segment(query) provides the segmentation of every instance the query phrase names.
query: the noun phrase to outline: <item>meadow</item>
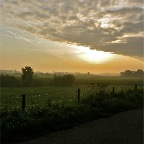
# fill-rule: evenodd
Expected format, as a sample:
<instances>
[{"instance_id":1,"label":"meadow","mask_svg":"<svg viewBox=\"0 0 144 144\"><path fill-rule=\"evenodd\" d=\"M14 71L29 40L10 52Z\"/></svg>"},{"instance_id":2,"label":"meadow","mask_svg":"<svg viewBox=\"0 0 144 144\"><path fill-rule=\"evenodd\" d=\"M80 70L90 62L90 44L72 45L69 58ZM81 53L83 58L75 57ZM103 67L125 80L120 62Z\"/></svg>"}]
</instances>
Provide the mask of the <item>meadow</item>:
<instances>
[{"instance_id":1,"label":"meadow","mask_svg":"<svg viewBox=\"0 0 144 144\"><path fill-rule=\"evenodd\" d=\"M0 104L1 108L6 108L10 109L14 108L20 108L21 106L22 94L26 94L26 106L28 107L40 105L40 106L44 106L51 102L52 103L57 103L66 104L75 103L77 102L78 88L81 90L81 99L88 97L90 92L97 91L101 88L97 85L100 84L104 84L105 86L103 87L105 91L105 92L110 93L113 91L113 87L115 87L115 93L117 93L120 91L124 91L128 89L135 89L135 85L137 85L140 90L143 86L143 80L141 79L135 79L116 77L111 77L107 76L103 77L85 76L78 76L77 75L76 80L74 85L70 87L63 86L59 87L54 86L52 83L52 77L44 78L40 78L42 84L42 81L46 82L46 80L50 82L48 86L42 87L44 86L30 87L1 87L0 99L1 103Z\"/></svg>"},{"instance_id":2,"label":"meadow","mask_svg":"<svg viewBox=\"0 0 144 144\"><path fill-rule=\"evenodd\" d=\"M143 98L144 94L143 87L143 80L141 79L130 78L112 77L105 77L83 76L77 76L75 82L73 86L54 86L51 78L41 78L41 81L51 80L51 82L47 86L27 87L1 87L0 100L1 101L0 106L1 119L0 124L2 132L2 141L12 141L23 140L23 136L28 135L26 137L33 135L40 135L43 133L61 129L70 128L76 124L95 119L110 116L116 113L127 110L142 107L143 103ZM22 100L22 94L25 94L26 98L26 106L25 110L22 110L21 102ZM78 103L78 89L80 89L80 100Z\"/></svg>"}]
</instances>

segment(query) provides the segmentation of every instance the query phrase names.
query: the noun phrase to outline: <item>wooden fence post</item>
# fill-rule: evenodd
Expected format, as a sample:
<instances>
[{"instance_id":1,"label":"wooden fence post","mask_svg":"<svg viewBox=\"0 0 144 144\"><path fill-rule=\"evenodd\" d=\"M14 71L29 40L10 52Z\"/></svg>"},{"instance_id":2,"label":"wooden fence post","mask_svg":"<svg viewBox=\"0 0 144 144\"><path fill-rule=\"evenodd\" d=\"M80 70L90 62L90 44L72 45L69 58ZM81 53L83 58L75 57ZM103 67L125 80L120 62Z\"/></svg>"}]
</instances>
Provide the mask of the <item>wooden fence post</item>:
<instances>
[{"instance_id":1,"label":"wooden fence post","mask_svg":"<svg viewBox=\"0 0 144 144\"><path fill-rule=\"evenodd\" d=\"M137 85L135 85L135 93L137 90Z\"/></svg>"},{"instance_id":2,"label":"wooden fence post","mask_svg":"<svg viewBox=\"0 0 144 144\"><path fill-rule=\"evenodd\" d=\"M113 96L115 93L115 87L113 87L112 92Z\"/></svg>"},{"instance_id":3,"label":"wooden fence post","mask_svg":"<svg viewBox=\"0 0 144 144\"><path fill-rule=\"evenodd\" d=\"M78 89L78 103L80 103L80 89Z\"/></svg>"},{"instance_id":4,"label":"wooden fence post","mask_svg":"<svg viewBox=\"0 0 144 144\"><path fill-rule=\"evenodd\" d=\"M12 107L12 102L10 98L10 110Z\"/></svg>"},{"instance_id":5,"label":"wooden fence post","mask_svg":"<svg viewBox=\"0 0 144 144\"><path fill-rule=\"evenodd\" d=\"M26 103L25 102L25 94L22 94L22 110L25 110Z\"/></svg>"}]
</instances>

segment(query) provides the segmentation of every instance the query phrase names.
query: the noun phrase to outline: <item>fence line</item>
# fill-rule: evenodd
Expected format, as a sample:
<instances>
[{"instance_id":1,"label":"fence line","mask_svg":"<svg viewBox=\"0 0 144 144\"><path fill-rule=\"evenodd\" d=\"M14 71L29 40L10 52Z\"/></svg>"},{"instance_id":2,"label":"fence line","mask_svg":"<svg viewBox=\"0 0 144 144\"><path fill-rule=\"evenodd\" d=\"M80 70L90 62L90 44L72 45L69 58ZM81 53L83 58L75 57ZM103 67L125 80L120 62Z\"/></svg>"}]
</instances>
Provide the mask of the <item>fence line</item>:
<instances>
[{"instance_id":1,"label":"fence line","mask_svg":"<svg viewBox=\"0 0 144 144\"><path fill-rule=\"evenodd\" d=\"M21 101L20 100L19 98L21 97L17 97L17 99L18 101L21 102L21 106L21 107L23 111L26 107L27 106L44 105L48 105L48 101L49 99L51 104L57 103L61 103L62 104L68 102L66 103L71 102L75 102L80 103L82 96L83 98L83 93L79 87L76 92L76 98L69 96L69 99L67 100L64 98L63 97L59 100L55 100L51 97L47 97L48 100L46 101L41 100L41 97L48 96L48 94L43 94L45 95L38 94L33 97L37 97L35 98L40 97L39 99L35 99L31 98L34 96L32 94L31 97L29 95L23 94L20 96L22 97ZM1 102L0 106L1 104L1 107L6 107L7 105L10 109L15 106L20 107L20 103L19 103L17 102L16 101L13 105L11 98L9 101L9 104L2 104ZM138 85L134 85L133 89L136 94L136 91L138 91L138 87L140 87ZM114 87L112 87L112 95L115 95L116 88ZM26 97L29 97L29 99L31 102L28 101ZM39 103L35 103L36 100Z\"/></svg>"}]
</instances>

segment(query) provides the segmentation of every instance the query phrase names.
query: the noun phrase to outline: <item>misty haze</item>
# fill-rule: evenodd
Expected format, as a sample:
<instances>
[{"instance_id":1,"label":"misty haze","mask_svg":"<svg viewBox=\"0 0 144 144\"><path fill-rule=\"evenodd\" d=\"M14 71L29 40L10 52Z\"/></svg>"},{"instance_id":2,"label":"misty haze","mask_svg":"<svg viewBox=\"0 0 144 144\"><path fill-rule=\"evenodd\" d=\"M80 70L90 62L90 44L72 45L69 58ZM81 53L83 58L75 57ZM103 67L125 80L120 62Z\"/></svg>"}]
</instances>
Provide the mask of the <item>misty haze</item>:
<instances>
[{"instance_id":1,"label":"misty haze","mask_svg":"<svg viewBox=\"0 0 144 144\"><path fill-rule=\"evenodd\" d=\"M56 0L0 0L0 91L0 143L39 144L143 144L143 122L144 70L143 31L144 19L144 12L143 0L118 0Z\"/></svg>"}]
</instances>

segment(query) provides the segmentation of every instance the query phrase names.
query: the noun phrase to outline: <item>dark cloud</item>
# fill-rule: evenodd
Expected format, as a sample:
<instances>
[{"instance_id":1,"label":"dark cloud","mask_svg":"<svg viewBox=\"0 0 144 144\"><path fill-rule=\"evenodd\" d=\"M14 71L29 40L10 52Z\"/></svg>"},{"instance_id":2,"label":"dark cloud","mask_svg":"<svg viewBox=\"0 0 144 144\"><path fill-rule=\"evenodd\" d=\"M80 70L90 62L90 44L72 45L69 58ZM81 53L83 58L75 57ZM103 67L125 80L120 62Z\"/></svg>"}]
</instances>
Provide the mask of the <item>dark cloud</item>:
<instances>
[{"instance_id":1,"label":"dark cloud","mask_svg":"<svg viewBox=\"0 0 144 144\"><path fill-rule=\"evenodd\" d=\"M2 16L1 23L15 27L16 27L22 30L28 31L35 34L48 39L65 42L76 43L79 45L89 45L91 48L100 50L109 51L126 55L142 58L143 56L143 21L143 8L142 6L143 0L118 0L120 1L112 0L76 0L70 1L72 0L30 0L32 1L26 0L4 0L0 1L0 6L2 10Z\"/></svg>"},{"instance_id":2,"label":"dark cloud","mask_svg":"<svg viewBox=\"0 0 144 144\"><path fill-rule=\"evenodd\" d=\"M143 51L143 38L139 37L135 38L137 37L128 37L130 38L126 38L126 43L117 43L107 44L105 47L105 45L102 47L100 48L103 49L105 51L110 51L118 54L122 54L127 55L141 59L142 59L144 54Z\"/></svg>"},{"instance_id":3,"label":"dark cloud","mask_svg":"<svg viewBox=\"0 0 144 144\"><path fill-rule=\"evenodd\" d=\"M143 0L128 0L128 2L132 4L139 5L140 3L142 6L144 1Z\"/></svg>"}]
</instances>

